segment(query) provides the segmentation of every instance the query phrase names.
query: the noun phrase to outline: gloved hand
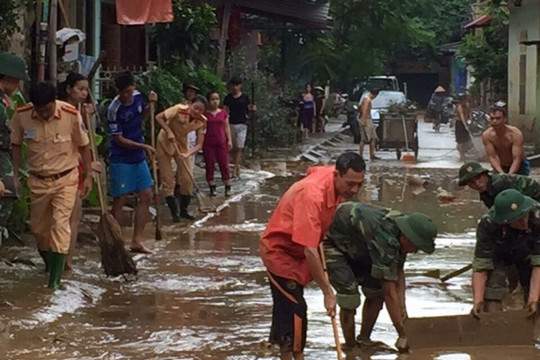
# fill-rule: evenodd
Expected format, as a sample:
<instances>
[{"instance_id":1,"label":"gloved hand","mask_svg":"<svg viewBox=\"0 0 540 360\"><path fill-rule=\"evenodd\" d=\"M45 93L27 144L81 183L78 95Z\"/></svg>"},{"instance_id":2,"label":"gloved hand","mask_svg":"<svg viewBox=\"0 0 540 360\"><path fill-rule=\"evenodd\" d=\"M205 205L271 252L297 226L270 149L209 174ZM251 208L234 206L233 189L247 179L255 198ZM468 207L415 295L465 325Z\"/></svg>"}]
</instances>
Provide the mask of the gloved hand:
<instances>
[{"instance_id":1,"label":"gloved hand","mask_svg":"<svg viewBox=\"0 0 540 360\"><path fill-rule=\"evenodd\" d=\"M407 338L404 336L400 336L397 340L395 344L396 347L400 353L405 353L409 352L410 347L409 346Z\"/></svg>"},{"instance_id":2,"label":"gloved hand","mask_svg":"<svg viewBox=\"0 0 540 360\"><path fill-rule=\"evenodd\" d=\"M470 313L473 317L474 318L478 320L480 319L480 314L482 313L483 307L483 303L482 301L474 305Z\"/></svg>"},{"instance_id":3,"label":"gloved hand","mask_svg":"<svg viewBox=\"0 0 540 360\"><path fill-rule=\"evenodd\" d=\"M531 301L533 302L529 302L526 306L527 311L528 309L528 313L527 318L533 320L535 320L538 316L539 315L538 308L538 302L536 301Z\"/></svg>"}]
</instances>

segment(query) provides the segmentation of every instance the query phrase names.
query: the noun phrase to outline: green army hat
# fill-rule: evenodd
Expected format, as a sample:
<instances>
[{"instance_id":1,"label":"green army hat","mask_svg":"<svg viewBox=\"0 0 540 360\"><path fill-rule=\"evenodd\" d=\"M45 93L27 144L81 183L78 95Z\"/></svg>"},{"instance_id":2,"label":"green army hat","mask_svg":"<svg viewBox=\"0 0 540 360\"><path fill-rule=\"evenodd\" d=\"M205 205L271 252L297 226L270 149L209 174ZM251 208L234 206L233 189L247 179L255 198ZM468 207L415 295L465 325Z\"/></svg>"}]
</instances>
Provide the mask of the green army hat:
<instances>
[{"instance_id":1,"label":"green army hat","mask_svg":"<svg viewBox=\"0 0 540 360\"><path fill-rule=\"evenodd\" d=\"M470 180L481 174L489 172L489 170L482 167L480 163L472 161L464 164L459 170L459 180L458 185L462 186L466 185Z\"/></svg>"},{"instance_id":2,"label":"green army hat","mask_svg":"<svg viewBox=\"0 0 540 360\"><path fill-rule=\"evenodd\" d=\"M489 215L493 222L499 224L510 223L519 219L526 215L527 212L531 210L535 203L533 199L525 195L514 189L507 189L498 194L494 200L494 204L489 211Z\"/></svg>"},{"instance_id":3,"label":"green army hat","mask_svg":"<svg viewBox=\"0 0 540 360\"><path fill-rule=\"evenodd\" d=\"M401 232L421 250L429 254L433 253L435 249L435 239L437 235L437 228L434 222L425 214L419 212L415 212L410 214L399 216L394 219Z\"/></svg>"},{"instance_id":4,"label":"green army hat","mask_svg":"<svg viewBox=\"0 0 540 360\"><path fill-rule=\"evenodd\" d=\"M23 59L19 56L12 52L3 51L5 52L0 52L0 74L6 75L18 79L26 81L30 81L30 79L26 65Z\"/></svg>"}]
</instances>

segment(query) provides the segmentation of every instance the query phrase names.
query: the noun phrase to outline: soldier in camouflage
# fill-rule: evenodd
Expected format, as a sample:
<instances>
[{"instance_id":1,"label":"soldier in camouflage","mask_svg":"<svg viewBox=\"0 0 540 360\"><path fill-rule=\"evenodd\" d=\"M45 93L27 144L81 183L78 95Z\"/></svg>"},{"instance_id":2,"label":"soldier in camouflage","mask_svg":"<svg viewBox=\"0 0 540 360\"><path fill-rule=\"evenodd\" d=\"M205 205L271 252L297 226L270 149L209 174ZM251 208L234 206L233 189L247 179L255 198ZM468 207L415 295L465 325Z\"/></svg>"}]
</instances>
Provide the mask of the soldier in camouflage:
<instances>
[{"instance_id":1,"label":"soldier in camouflage","mask_svg":"<svg viewBox=\"0 0 540 360\"><path fill-rule=\"evenodd\" d=\"M494 173L490 173L488 169L483 168L480 163L472 161L464 164L459 171L459 185L463 186L467 185L480 193L480 200L489 208L493 205L495 197L504 190L509 189L515 189L527 196L539 201L540 199L540 183L526 176L520 175L514 175Z\"/></svg>"},{"instance_id":2,"label":"soldier in camouflage","mask_svg":"<svg viewBox=\"0 0 540 360\"><path fill-rule=\"evenodd\" d=\"M406 215L394 210L357 202L347 202L340 205L323 241L329 279L337 294L337 302L340 307L340 320L347 348L369 346L371 333L384 302L399 336L395 346L401 351L406 352L409 347L402 323L406 317L405 300L405 284L403 267L408 253L416 253L419 249L429 254L434 252L437 228L430 218L421 213L413 213ZM359 284L366 298L362 313L362 328L359 336L355 340L355 331L354 316L360 304Z\"/></svg>"},{"instance_id":3,"label":"soldier in camouflage","mask_svg":"<svg viewBox=\"0 0 540 360\"><path fill-rule=\"evenodd\" d=\"M502 310L502 300L506 293L506 287L503 268L509 263L515 264L518 270L519 280L524 290L524 295L530 317L535 318L538 314L538 303L540 295L540 203L514 189L509 189L500 193L495 199L494 204L482 218L477 229L477 240L473 265L472 287L473 291L473 307L471 314L478 319L481 312L498 311Z\"/></svg>"},{"instance_id":4,"label":"soldier in camouflage","mask_svg":"<svg viewBox=\"0 0 540 360\"><path fill-rule=\"evenodd\" d=\"M10 104L9 96L15 92L19 86L20 80L30 81L25 63L22 58L11 52L0 52L0 245L3 239L7 238L7 231L6 227L7 221L10 215L14 197L4 196L4 184L2 181L5 177L13 175L10 150L10 142L9 119L7 110Z\"/></svg>"}]
</instances>

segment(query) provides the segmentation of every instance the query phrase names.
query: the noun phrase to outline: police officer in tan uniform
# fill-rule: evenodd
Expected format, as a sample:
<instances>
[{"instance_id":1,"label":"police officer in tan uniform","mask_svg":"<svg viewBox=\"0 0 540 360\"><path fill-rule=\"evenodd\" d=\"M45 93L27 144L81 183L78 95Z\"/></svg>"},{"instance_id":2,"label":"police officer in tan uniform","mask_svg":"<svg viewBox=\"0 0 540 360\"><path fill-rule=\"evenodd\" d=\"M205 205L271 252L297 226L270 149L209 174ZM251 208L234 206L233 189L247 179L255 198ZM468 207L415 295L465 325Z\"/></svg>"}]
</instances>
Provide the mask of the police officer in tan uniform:
<instances>
[{"instance_id":1,"label":"police officer in tan uniform","mask_svg":"<svg viewBox=\"0 0 540 360\"><path fill-rule=\"evenodd\" d=\"M70 243L70 219L77 194L79 153L81 154L86 175L80 195L85 198L91 188L91 158L88 145L89 140L83 125L81 115L74 107L62 101L56 100L56 89L51 83L41 82L30 88L29 96L31 103L18 109L11 122L12 131L11 137L14 172L17 173L21 160L21 147L24 141L27 146L28 185L30 190L31 227L37 242L38 249L50 274L48 287L58 289Z\"/></svg>"},{"instance_id":2,"label":"police officer in tan uniform","mask_svg":"<svg viewBox=\"0 0 540 360\"><path fill-rule=\"evenodd\" d=\"M190 203L193 189L193 183L188 173L191 169L190 156L197 153L202 147L204 138L206 119L203 114L207 106L207 100L198 94L189 105L178 104L168 108L156 116L156 120L162 127L158 135L156 150L162 184L162 189L166 196L166 201L171 213L174 223L179 221L178 210L174 194L179 198L180 217L191 220L195 218L188 213L188 207ZM188 145L188 133L192 131L196 131L196 145L191 149ZM177 165L176 182L172 169L171 162L173 157ZM179 185L179 192L175 194L175 183ZM180 153L177 152L174 143L176 143Z\"/></svg>"}]
</instances>

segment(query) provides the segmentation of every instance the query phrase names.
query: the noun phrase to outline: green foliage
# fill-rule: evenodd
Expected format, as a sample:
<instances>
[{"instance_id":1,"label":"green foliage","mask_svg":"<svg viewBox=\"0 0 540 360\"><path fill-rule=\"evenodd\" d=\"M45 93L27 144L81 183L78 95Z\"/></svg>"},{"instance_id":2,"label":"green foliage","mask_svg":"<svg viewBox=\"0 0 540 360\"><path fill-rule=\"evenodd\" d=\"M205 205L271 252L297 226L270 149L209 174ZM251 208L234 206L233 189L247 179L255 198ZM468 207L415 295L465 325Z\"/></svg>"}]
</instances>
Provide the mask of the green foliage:
<instances>
[{"instance_id":1,"label":"green foliage","mask_svg":"<svg viewBox=\"0 0 540 360\"><path fill-rule=\"evenodd\" d=\"M502 4L498 6L494 4L486 6L485 10L492 18L481 34L468 34L464 36L462 44L459 48L460 55L464 57L468 64L472 66L472 74L476 82L492 81L495 92L499 94L506 93L507 85L507 74L508 46L507 42L508 34L509 13L506 4Z\"/></svg>"},{"instance_id":2,"label":"green foliage","mask_svg":"<svg viewBox=\"0 0 540 360\"><path fill-rule=\"evenodd\" d=\"M150 91L155 91L158 95L158 101L156 107L156 111L160 111L166 108L183 101L182 86L182 81L170 72L161 68L156 67L137 76L136 77L136 85L138 90L146 97Z\"/></svg>"},{"instance_id":3,"label":"green foliage","mask_svg":"<svg viewBox=\"0 0 540 360\"><path fill-rule=\"evenodd\" d=\"M36 2L32 0L0 0L0 48L4 49L8 47L12 35L22 30L21 29L17 22L20 17L24 15L24 9L29 6L33 5Z\"/></svg>"},{"instance_id":4,"label":"green foliage","mask_svg":"<svg viewBox=\"0 0 540 360\"><path fill-rule=\"evenodd\" d=\"M178 64L171 68L171 73L185 83L191 83L200 88L200 93L204 96L211 90L217 90L221 95L225 94L226 90L225 84L220 77L216 75L210 67L206 65L200 65L194 68L192 68L186 65Z\"/></svg>"},{"instance_id":5,"label":"green foliage","mask_svg":"<svg viewBox=\"0 0 540 360\"><path fill-rule=\"evenodd\" d=\"M245 58L241 50L229 57L228 62L227 73L229 77L236 76L241 76L243 80L242 87L242 91L250 97L257 108L254 118L250 121L248 129L248 137L246 141L247 148L263 149L271 146L272 147L288 145L293 141L294 130L287 121L287 110L279 105L279 101L278 97L283 93L273 76L265 74L264 71L248 69Z\"/></svg>"},{"instance_id":6,"label":"green foliage","mask_svg":"<svg viewBox=\"0 0 540 360\"><path fill-rule=\"evenodd\" d=\"M165 64L175 57L180 59L189 63L196 59L201 59L208 51L208 36L210 28L217 22L214 9L211 5L204 3L200 5L193 5L188 2L180 0L174 0L173 5L174 21L170 23L156 25L153 33L153 37L159 46L161 54Z\"/></svg>"}]
</instances>

